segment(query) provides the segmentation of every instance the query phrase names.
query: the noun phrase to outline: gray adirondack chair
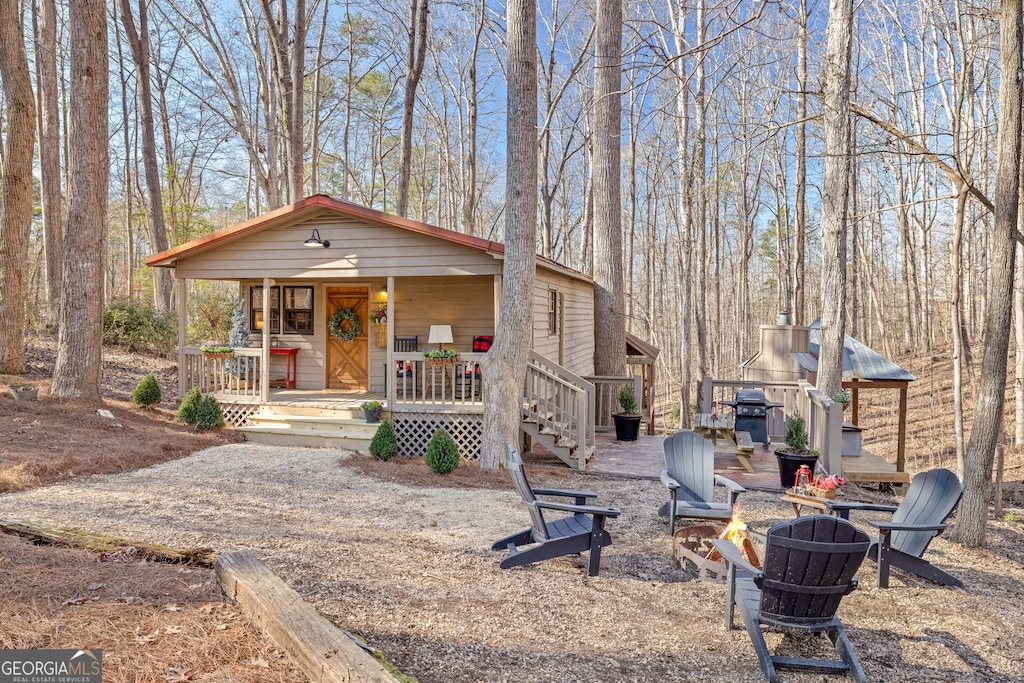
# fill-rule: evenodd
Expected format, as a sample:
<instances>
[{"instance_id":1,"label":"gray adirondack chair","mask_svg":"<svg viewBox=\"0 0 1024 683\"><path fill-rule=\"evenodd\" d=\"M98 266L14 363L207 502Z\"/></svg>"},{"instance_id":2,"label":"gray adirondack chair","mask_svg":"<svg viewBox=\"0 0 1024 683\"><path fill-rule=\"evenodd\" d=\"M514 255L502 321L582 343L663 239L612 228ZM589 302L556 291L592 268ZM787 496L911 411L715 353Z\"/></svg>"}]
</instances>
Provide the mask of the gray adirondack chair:
<instances>
[{"instance_id":1,"label":"gray adirondack chair","mask_svg":"<svg viewBox=\"0 0 1024 683\"><path fill-rule=\"evenodd\" d=\"M659 508L659 516L669 516L669 532L674 535L676 516L718 520L730 519L736 498L746 489L724 476L714 474L714 444L698 434L689 430L682 430L665 439L664 452L666 468L661 475L661 480L669 490L669 500ZM728 502L714 502L714 485L721 485L728 490Z\"/></svg>"},{"instance_id":2,"label":"gray adirondack chair","mask_svg":"<svg viewBox=\"0 0 1024 683\"><path fill-rule=\"evenodd\" d=\"M846 520L854 509L892 512L891 522L868 522L879 531L879 537L868 550L868 556L878 563L878 587L888 588L890 567L894 566L940 584L962 587L962 581L933 565L922 557L932 539L946 528L945 521L956 508L963 494L963 487L954 473L945 469L937 468L914 475L903 501L898 506L834 501L828 503L828 508Z\"/></svg>"},{"instance_id":3,"label":"gray adirondack chair","mask_svg":"<svg viewBox=\"0 0 1024 683\"><path fill-rule=\"evenodd\" d=\"M776 669L791 669L850 674L857 682L865 683L866 676L836 612L842 598L857 587L856 572L863 560L870 541L867 535L845 520L827 515L815 515L775 524L767 532L762 568L755 568L745 559L732 541L718 540L712 541L727 563L726 627L733 627L733 606L737 606L765 677L772 683L776 682ZM771 654L764 637L765 630L780 630L784 632L827 635L836 648L838 659L806 658L779 656Z\"/></svg>"},{"instance_id":4,"label":"gray adirondack chair","mask_svg":"<svg viewBox=\"0 0 1024 683\"><path fill-rule=\"evenodd\" d=\"M613 542L605 527L605 519L617 517L620 513L617 509L586 505L587 499L598 497L595 492L539 488L531 487L525 474L521 457L512 444L506 442L507 465L515 487L528 509L533 524L530 528L497 541L492 545L491 550L508 550L511 554L500 562L500 568L508 568L589 551L588 575L598 576L602 548ZM538 500L536 496L574 498L575 504ZM565 512L569 515L551 521L545 521L544 511ZM534 545L526 550L519 546Z\"/></svg>"}]
</instances>

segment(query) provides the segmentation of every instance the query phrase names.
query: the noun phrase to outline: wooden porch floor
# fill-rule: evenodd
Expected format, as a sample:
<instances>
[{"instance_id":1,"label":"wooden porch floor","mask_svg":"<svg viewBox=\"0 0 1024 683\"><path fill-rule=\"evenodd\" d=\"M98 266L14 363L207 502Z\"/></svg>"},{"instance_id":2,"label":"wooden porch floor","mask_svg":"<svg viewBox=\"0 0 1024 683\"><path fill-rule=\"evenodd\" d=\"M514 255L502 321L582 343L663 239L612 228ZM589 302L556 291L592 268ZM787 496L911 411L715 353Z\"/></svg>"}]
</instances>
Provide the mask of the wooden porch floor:
<instances>
[{"instance_id":1,"label":"wooden porch floor","mask_svg":"<svg viewBox=\"0 0 1024 683\"><path fill-rule=\"evenodd\" d=\"M657 480L664 469L663 443L666 436L641 436L635 442L620 442L615 439L614 433L598 432L595 454L588 463L587 472L622 477ZM733 452L715 450L715 471L749 489L780 492L785 488L780 483L777 462L773 452L756 443L749 459L754 472L746 472ZM858 483L877 482L906 483L910 474L897 472L895 466L878 456L866 453L862 456L844 458L843 464L847 478ZM566 467L557 457L537 445L534 450L523 454L524 462L528 465Z\"/></svg>"},{"instance_id":2,"label":"wooden porch floor","mask_svg":"<svg viewBox=\"0 0 1024 683\"><path fill-rule=\"evenodd\" d=\"M358 408L363 402L376 400L386 405L386 396L384 392L364 391L343 391L327 389L323 390L304 390L271 388L268 403L331 409L347 409ZM218 401L232 403L259 403L259 398L234 394L229 391L214 394Z\"/></svg>"}]
</instances>

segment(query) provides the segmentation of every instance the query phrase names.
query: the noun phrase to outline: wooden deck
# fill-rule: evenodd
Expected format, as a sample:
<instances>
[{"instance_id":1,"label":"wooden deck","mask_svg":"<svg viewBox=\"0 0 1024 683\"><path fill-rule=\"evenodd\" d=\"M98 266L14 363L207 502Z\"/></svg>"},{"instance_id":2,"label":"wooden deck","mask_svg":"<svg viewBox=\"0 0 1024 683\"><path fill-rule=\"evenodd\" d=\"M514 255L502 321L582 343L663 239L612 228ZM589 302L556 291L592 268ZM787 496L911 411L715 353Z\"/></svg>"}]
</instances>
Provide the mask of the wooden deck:
<instances>
[{"instance_id":1,"label":"wooden deck","mask_svg":"<svg viewBox=\"0 0 1024 683\"><path fill-rule=\"evenodd\" d=\"M617 442L613 433L598 432L595 455L588 462L587 473L633 478L657 480L664 469L663 436L640 436L636 442ZM715 456L715 471L749 489L782 492L784 488L780 483L777 462L774 453L755 442L753 453L748 456L754 472L747 472L731 450L719 450L728 446L719 441ZM876 455L867 453L856 457L844 457L843 462L846 478L855 483L881 482L904 483L909 482L909 474L897 472L895 466ZM566 467L560 460L539 446L522 455L526 465Z\"/></svg>"}]
</instances>

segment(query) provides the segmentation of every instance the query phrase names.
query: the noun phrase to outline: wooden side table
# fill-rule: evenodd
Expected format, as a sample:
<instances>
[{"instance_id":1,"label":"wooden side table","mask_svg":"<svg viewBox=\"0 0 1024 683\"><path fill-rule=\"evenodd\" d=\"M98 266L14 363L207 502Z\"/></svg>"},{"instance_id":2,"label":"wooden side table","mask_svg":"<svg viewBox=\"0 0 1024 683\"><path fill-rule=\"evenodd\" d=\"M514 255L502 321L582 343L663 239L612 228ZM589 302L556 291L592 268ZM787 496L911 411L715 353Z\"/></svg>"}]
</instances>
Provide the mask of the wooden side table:
<instances>
[{"instance_id":1,"label":"wooden side table","mask_svg":"<svg viewBox=\"0 0 1024 683\"><path fill-rule=\"evenodd\" d=\"M297 369L297 354L300 348L294 347L270 347L270 356L278 355L282 355L286 357L286 372L284 382L286 389L295 389Z\"/></svg>"},{"instance_id":2,"label":"wooden side table","mask_svg":"<svg viewBox=\"0 0 1024 683\"><path fill-rule=\"evenodd\" d=\"M779 497L781 501L791 503L794 509L795 515L799 517L803 514L803 508L807 507L824 512L828 512L827 503L826 499L807 496L802 496L786 493Z\"/></svg>"}]
</instances>

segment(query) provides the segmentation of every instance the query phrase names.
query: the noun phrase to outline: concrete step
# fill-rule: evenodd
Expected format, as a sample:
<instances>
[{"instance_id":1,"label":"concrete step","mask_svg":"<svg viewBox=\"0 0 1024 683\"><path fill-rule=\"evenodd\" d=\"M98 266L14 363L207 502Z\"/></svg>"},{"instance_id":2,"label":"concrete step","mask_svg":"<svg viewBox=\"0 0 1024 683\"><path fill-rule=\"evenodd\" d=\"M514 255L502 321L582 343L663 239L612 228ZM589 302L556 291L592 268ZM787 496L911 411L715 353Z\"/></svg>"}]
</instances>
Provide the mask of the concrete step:
<instances>
[{"instance_id":1,"label":"concrete step","mask_svg":"<svg viewBox=\"0 0 1024 683\"><path fill-rule=\"evenodd\" d=\"M372 440L372 434L368 437L349 435L341 431L332 432L316 429L293 428L287 429L271 426L246 426L236 430L245 434L248 441L261 444L324 448L341 448L366 453Z\"/></svg>"}]
</instances>

